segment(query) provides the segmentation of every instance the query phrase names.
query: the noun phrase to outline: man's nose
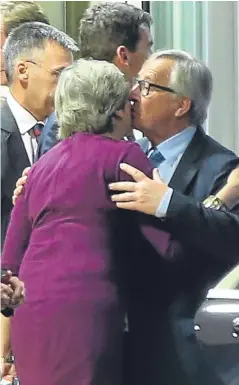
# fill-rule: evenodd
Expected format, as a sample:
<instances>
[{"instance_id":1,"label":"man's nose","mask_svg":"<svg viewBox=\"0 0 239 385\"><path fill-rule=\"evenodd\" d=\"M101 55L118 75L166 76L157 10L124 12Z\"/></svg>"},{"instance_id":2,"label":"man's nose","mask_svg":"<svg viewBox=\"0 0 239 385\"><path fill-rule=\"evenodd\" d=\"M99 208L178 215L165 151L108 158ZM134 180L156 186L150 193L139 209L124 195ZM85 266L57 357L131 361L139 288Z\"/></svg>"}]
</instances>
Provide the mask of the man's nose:
<instances>
[{"instance_id":1,"label":"man's nose","mask_svg":"<svg viewBox=\"0 0 239 385\"><path fill-rule=\"evenodd\" d=\"M130 92L129 96L129 100L132 101L140 101L140 99L141 97L139 84L137 84L133 86Z\"/></svg>"}]
</instances>

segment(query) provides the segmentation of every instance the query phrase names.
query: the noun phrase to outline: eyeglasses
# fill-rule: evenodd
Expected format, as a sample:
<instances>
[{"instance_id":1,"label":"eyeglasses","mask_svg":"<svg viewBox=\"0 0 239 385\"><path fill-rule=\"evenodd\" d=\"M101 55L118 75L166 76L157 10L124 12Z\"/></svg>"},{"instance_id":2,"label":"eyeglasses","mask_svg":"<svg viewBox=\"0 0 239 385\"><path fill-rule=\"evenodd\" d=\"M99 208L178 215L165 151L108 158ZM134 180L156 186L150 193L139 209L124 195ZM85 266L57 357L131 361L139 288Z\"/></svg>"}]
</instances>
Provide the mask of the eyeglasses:
<instances>
[{"instance_id":1,"label":"eyeglasses","mask_svg":"<svg viewBox=\"0 0 239 385\"><path fill-rule=\"evenodd\" d=\"M139 85L140 91L142 96L146 96L149 94L150 90L152 87L157 89L172 93L176 94L178 93L171 88L164 86L159 85L152 83L149 82L145 80L141 80L137 78L135 78L135 83Z\"/></svg>"},{"instance_id":2,"label":"eyeglasses","mask_svg":"<svg viewBox=\"0 0 239 385\"><path fill-rule=\"evenodd\" d=\"M33 61L29 60L26 60L26 62L33 64L43 69L52 75L57 76L55 77L59 77L64 68L58 70L52 69L47 68L43 67L37 63Z\"/></svg>"}]
</instances>

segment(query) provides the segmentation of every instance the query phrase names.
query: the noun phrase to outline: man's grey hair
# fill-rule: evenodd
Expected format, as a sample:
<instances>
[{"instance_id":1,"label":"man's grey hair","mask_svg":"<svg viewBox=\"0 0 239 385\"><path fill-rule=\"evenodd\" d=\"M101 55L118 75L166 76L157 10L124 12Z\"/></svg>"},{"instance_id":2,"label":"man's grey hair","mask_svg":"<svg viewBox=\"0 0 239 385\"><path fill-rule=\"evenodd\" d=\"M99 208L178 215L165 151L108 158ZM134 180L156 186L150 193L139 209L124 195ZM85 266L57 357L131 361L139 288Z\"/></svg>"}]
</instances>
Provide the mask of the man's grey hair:
<instances>
[{"instance_id":1,"label":"man's grey hair","mask_svg":"<svg viewBox=\"0 0 239 385\"><path fill-rule=\"evenodd\" d=\"M190 98L192 104L189 112L190 124L198 126L203 124L207 117L207 112L211 99L213 84L213 80L211 72L204 62L198 60L185 51L177 50L158 50L149 59L155 59L168 58L173 60L174 62L172 70L170 74L169 82L168 86L174 90L178 94Z\"/></svg>"},{"instance_id":2,"label":"man's grey hair","mask_svg":"<svg viewBox=\"0 0 239 385\"><path fill-rule=\"evenodd\" d=\"M113 122L116 112L124 108L129 96L130 86L119 69L113 64L103 61L80 59L64 70L60 76L55 93L55 110L57 119L59 126L59 137L63 139L70 136L74 133L81 131L90 133L101 134L114 131Z\"/></svg>"},{"instance_id":3,"label":"man's grey hair","mask_svg":"<svg viewBox=\"0 0 239 385\"><path fill-rule=\"evenodd\" d=\"M67 50L74 52L80 51L79 50L76 43L73 39L63 32L52 26L39 22L29 22L21 25L13 30L9 35L6 41L4 48L4 53L6 74L9 82L11 83L13 79L14 69L17 60L32 59L34 54L36 49L44 50L47 41L53 41L57 43Z\"/></svg>"}]
</instances>

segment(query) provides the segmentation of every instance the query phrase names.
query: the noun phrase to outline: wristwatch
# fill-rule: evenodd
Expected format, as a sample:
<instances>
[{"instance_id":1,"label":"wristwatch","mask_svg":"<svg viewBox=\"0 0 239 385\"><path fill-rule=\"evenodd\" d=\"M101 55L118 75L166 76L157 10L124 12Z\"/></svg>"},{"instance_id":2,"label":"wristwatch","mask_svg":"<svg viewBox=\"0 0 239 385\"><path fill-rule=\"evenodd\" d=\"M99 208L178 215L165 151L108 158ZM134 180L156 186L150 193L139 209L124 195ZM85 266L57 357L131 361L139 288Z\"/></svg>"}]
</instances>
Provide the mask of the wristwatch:
<instances>
[{"instance_id":1,"label":"wristwatch","mask_svg":"<svg viewBox=\"0 0 239 385\"><path fill-rule=\"evenodd\" d=\"M0 363L5 363L10 364L14 363L15 360L13 355L9 355L6 357L1 357L0 359Z\"/></svg>"},{"instance_id":2,"label":"wristwatch","mask_svg":"<svg viewBox=\"0 0 239 385\"><path fill-rule=\"evenodd\" d=\"M212 208L216 210L218 210L222 208L227 209L226 205L224 203L221 199L216 196L212 195L211 195L203 201L203 204L205 208Z\"/></svg>"}]
</instances>

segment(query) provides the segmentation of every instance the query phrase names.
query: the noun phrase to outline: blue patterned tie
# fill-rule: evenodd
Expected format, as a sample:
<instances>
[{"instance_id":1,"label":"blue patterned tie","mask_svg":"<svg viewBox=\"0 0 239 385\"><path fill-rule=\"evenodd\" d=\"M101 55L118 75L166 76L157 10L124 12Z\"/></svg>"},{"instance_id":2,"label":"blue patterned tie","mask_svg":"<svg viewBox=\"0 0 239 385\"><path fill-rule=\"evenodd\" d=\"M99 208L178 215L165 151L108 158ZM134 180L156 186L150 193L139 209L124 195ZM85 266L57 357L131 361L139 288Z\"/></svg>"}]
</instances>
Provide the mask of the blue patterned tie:
<instances>
[{"instance_id":1,"label":"blue patterned tie","mask_svg":"<svg viewBox=\"0 0 239 385\"><path fill-rule=\"evenodd\" d=\"M151 154L148 156L153 166L156 168L160 165L163 160L165 160L165 159L161 153L157 148L152 148L147 152Z\"/></svg>"}]
</instances>

